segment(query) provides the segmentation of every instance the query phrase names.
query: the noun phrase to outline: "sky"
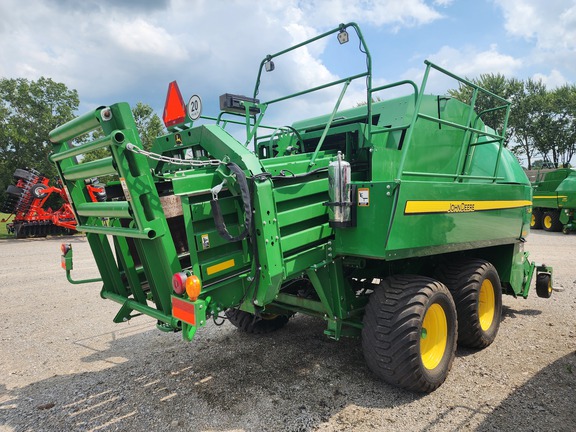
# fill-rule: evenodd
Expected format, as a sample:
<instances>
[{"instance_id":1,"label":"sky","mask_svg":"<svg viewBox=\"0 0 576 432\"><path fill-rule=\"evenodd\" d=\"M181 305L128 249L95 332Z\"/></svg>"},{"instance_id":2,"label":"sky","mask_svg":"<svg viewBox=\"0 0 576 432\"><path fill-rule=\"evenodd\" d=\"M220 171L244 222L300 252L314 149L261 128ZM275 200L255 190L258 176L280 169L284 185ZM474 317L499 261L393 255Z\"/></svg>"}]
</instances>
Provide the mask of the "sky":
<instances>
[{"instance_id":1,"label":"sky","mask_svg":"<svg viewBox=\"0 0 576 432\"><path fill-rule=\"evenodd\" d=\"M427 59L456 74L470 78L486 73L501 73L508 77L541 79L549 89L576 81L576 0L235 0L0 0L0 78L24 78L35 80L43 75L78 91L81 103L78 115L99 106L125 101L133 105L140 101L151 106L161 116L169 82L177 80L185 101L195 93L203 99L203 115L218 115L218 97L225 93L252 95L260 63L263 58L344 23L355 22L359 25L371 54L374 86L409 79L420 85ZM275 71L264 74L258 97L265 101L365 71L365 56L359 52L356 36L351 32L349 44L339 45L334 35L304 49L275 59ZM331 111L342 89L340 85L286 106L270 112L269 119L286 123ZM366 99L364 82L356 79L347 92L341 106L346 108ZM426 92L441 94L457 85L440 77L431 80ZM396 95L397 89L377 95L382 99Z\"/></svg>"}]
</instances>

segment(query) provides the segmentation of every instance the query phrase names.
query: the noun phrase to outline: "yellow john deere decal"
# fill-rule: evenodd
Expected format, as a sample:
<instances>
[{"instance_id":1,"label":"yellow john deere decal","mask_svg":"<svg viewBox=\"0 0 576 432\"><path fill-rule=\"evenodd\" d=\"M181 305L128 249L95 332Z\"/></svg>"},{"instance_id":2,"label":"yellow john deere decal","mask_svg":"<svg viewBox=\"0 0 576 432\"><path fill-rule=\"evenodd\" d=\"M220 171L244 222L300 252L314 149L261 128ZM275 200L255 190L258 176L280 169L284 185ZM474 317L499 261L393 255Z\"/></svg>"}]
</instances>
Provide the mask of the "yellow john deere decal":
<instances>
[{"instance_id":1,"label":"yellow john deere decal","mask_svg":"<svg viewBox=\"0 0 576 432\"><path fill-rule=\"evenodd\" d=\"M209 275L225 270L229 268L234 267L235 263L235 259L231 259L220 263L206 268L206 273Z\"/></svg>"},{"instance_id":2,"label":"yellow john deere decal","mask_svg":"<svg viewBox=\"0 0 576 432\"><path fill-rule=\"evenodd\" d=\"M452 201L407 201L405 207L404 214L448 213L466 213L470 212L491 210L512 209L532 205L532 202L528 200L501 200L479 201Z\"/></svg>"}]
</instances>

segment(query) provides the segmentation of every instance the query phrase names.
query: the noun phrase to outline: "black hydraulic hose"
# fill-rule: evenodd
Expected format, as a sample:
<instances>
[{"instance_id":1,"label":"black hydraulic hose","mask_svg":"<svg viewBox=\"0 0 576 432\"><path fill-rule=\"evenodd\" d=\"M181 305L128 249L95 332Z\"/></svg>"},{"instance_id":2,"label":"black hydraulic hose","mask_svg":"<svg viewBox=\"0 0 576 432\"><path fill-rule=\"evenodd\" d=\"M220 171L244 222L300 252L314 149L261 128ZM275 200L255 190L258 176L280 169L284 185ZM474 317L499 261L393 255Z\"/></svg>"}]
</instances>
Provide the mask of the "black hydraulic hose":
<instances>
[{"instance_id":1,"label":"black hydraulic hose","mask_svg":"<svg viewBox=\"0 0 576 432\"><path fill-rule=\"evenodd\" d=\"M236 163L228 163L227 166L236 176L236 180L240 189L243 203L245 216L244 221L244 230L237 236L233 236L229 233L225 224L219 203L217 197L213 196L210 202L213 217L217 231L221 237L231 242L241 241L249 235L252 222L252 207L248 183L245 175L241 168Z\"/></svg>"}]
</instances>

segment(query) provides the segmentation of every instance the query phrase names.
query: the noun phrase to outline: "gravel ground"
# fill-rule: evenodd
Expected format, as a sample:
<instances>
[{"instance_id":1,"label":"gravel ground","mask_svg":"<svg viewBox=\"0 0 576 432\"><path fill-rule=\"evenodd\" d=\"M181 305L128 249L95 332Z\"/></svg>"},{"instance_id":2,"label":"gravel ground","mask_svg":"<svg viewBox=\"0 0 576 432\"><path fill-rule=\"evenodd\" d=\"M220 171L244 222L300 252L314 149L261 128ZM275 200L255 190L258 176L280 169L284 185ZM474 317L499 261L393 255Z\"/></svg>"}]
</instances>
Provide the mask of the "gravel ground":
<instances>
[{"instance_id":1,"label":"gravel ground","mask_svg":"<svg viewBox=\"0 0 576 432\"><path fill-rule=\"evenodd\" d=\"M0 240L1 345L0 360L0 431L94 431L115 430L138 431L350 431L399 430L424 431L497 430L572 431L576 429L576 304L575 235L533 232L527 244L532 259L554 266L556 291L550 300L540 299L534 293L526 300L505 296L502 322L497 340L484 351L459 349L448 380L432 394L420 395L393 388L377 380L363 363L360 340L346 339L336 342L323 337L324 321L296 315L286 327L271 335L256 337L237 332L228 322L220 327L210 325L200 330L192 344L183 343L180 335L157 332L153 320L143 316L123 324L111 323L119 305L99 298L99 284L69 285L59 265L61 239ZM97 277L87 243L83 237L71 237L75 253L75 278Z\"/></svg>"}]
</instances>

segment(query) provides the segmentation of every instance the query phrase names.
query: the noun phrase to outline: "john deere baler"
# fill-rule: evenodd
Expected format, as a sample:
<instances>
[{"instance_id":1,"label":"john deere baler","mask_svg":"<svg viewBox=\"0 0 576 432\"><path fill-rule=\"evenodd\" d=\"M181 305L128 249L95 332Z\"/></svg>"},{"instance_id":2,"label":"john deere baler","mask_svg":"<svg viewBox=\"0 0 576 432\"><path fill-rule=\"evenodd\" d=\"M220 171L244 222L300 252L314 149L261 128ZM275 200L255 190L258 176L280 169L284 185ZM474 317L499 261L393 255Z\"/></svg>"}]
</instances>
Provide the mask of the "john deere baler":
<instances>
[{"instance_id":1,"label":"john deere baler","mask_svg":"<svg viewBox=\"0 0 576 432\"><path fill-rule=\"evenodd\" d=\"M373 88L370 52L357 25L350 23L262 59L252 97L226 93L220 97L221 113L216 117L201 116L201 99L194 94L186 105L175 82L170 84L164 116L169 133L157 139L150 152L143 149L129 105L122 103L101 107L51 131L54 150L52 158L67 189L78 223L77 230L85 232L103 280L101 295L122 305L114 320L119 323L143 313L156 319L161 330L181 331L187 341L210 320L226 319L243 331L260 334L281 328L298 312L325 320L327 337L360 336L369 368L389 383L417 391L432 391L445 380L455 355L456 344L482 349L493 341L499 328L503 293L526 298L533 273L537 273L537 294L548 298L552 292L551 268L530 263L522 247L530 226L531 186L516 160L503 146L509 102L428 62L421 87L409 80ZM359 73L294 94L263 102L258 96L264 72L274 73L274 59L318 40L336 35L340 44L355 38L366 61ZM268 107L316 92L340 88L334 108L327 115L270 127L264 119ZM425 94L430 73L451 77L472 90L469 104L449 97ZM350 83L366 82L366 103L348 110L341 106ZM84 179L114 175L106 187L106 202L91 202ZM110 156L79 164L80 156L105 147ZM477 113L474 108L479 94L494 101L494 106ZM483 117L498 114L501 120L499 132L487 126ZM406 87L409 94L381 101L381 95ZM100 138L74 145L76 138L100 130ZM71 270L71 248L63 247L63 267ZM246 132L241 139L227 130L238 123Z\"/></svg>"}]
</instances>

